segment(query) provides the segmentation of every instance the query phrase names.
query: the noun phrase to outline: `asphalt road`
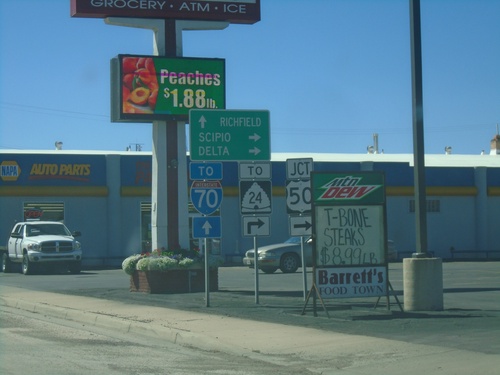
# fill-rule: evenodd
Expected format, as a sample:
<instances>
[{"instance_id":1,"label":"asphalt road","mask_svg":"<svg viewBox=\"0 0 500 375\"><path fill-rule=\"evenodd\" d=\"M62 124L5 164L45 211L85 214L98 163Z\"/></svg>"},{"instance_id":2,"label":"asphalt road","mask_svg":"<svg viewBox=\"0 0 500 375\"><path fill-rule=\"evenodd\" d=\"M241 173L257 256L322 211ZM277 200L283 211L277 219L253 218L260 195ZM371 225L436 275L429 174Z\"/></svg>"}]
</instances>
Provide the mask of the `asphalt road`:
<instances>
[{"instance_id":1,"label":"asphalt road","mask_svg":"<svg viewBox=\"0 0 500 375\"><path fill-rule=\"evenodd\" d=\"M277 375L309 374L310 372L300 367L293 369L270 363L224 353L216 350L208 351L174 344L165 340L152 340L150 336L146 339L137 336L124 334L111 329L96 328L76 322L57 319L49 316L0 307L0 340L1 344L0 359L0 374L5 375L66 375L89 374L124 375L153 374L170 374L181 375L202 374L223 375L233 374L242 375L259 375L269 373Z\"/></svg>"},{"instance_id":2,"label":"asphalt road","mask_svg":"<svg viewBox=\"0 0 500 375\"><path fill-rule=\"evenodd\" d=\"M443 264L443 281L445 310L497 310L500 306L500 298L490 298L488 292L495 293L500 293L500 262L451 262ZM79 275L50 273L26 276L18 273L0 274L0 286L5 285L49 292L96 295L107 292L128 292L129 278L122 270L115 269L109 270L85 270ZM273 274L265 274L259 271L259 304L273 303L278 302L275 297L291 297L296 303L301 304L312 283L312 270L307 268L307 288L304 292L302 268L292 274L284 274L279 271ZM219 293L227 293L232 292L243 295L256 297L254 270L246 267L224 267L219 269ZM389 263L389 280L401 301L403 292L403 278L402 263ZM368 299L346 299L326 300L328 307L334 309L354 304L354 306L366 302L371 305L377 300L369 297ZM395 304L395 299L391 298L391 304ZM202 298L199 305L205 305Z\"/></svg>"},{"instance_id":3,"label":"asphalt road","mask_svg":"<svg viewBox=\"0 0 500 375\"><path fill-rule=\"evenodd\" d=\"M255 302L254 270L242 267L219 268L219 291L210 293L210 307L205 307L205 293L158 295L129 292L129 278L120 270L95 270L83 271L80 275L56 274L25 276L18 274L0 274L0 292L4 286L34 291L55 293L60 295L88 297L111 304L125 304L131 308L147 306L154 308L200 313L206 317L237 318L242 329L247 325L249 330L254 322L267 322L286 327L300 327L324 333L341 334L398 342L402 345L416 345L430 347L443 353L456 353L464 351L471 354L471 358L488 358L488 368L476 373L496 374L496 368L500 368L500 262L455 262L443 264L444 310L428 312L401 312L393 295L390 299L390 310L386 310L384 298L380 306L374 309L376 298L340 299L325 301L329 319L320 304L315 317L310 303L306 306L305 315L301 315L304 305L301 272L290 274L275 273L270 275L259 273L259 304ZM389 279L399 300L403 302L403 276L401 263L392 263L389 268ZM349 353L351 359L363 353ZM464 372L453 370L447 373L460 374ZM330 358L341 361L336 354ZM491 363L498 365L493 370ZM311 276L308 271L309 286ZM9 298L13 297L11 288Z\"/></svg>"}]
</instances>

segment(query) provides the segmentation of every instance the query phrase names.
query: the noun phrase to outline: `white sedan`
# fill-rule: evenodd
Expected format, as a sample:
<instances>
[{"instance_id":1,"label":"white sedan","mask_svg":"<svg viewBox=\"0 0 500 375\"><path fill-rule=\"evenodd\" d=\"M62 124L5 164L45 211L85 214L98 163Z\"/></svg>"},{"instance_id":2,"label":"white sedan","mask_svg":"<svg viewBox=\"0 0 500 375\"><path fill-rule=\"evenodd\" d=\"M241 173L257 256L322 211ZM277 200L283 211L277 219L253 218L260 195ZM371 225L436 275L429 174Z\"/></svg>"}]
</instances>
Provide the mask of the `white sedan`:
<instances>
[{"instance_id":1,"label":"white sedan","mask_svg":"<svg viewBox=\"0 0 500 375\"><path fill-rule=\"evenodd\" d=\"M292 273L296 272L298 268L302 266L301 246L300 245L301 237L292 237L282 243L269 245L258 248L258 268L266 273L273 273L279 269L284 273ZM304 254L306 266L313 267L312 246L312 237L305 237L304 246ZM398 261L398 254L393 240L387 240L388 254L388 261ZM245 254L243 261L244 265L254 268L254 249L249 249Z\"/></svg>"},{"instance_id":2,"label":"white sedan","mask_svg":"<svg viewBox=\"0 0 500 375\"><path fill-rule=\"evenodd\" d=\"M284 273L292 273L296 272L298 268L302 266L301 247L301 237L292 237L282 243L269 245L258 248L258 261L259 269L266 273L274 273L278 268ZM304 255L306 263L306 266L312 266L312 239L309 237L305 237L304 246ZM254 248L246 252L242 263L252 268L254 267Z\"/></svg>"}]
</instances>

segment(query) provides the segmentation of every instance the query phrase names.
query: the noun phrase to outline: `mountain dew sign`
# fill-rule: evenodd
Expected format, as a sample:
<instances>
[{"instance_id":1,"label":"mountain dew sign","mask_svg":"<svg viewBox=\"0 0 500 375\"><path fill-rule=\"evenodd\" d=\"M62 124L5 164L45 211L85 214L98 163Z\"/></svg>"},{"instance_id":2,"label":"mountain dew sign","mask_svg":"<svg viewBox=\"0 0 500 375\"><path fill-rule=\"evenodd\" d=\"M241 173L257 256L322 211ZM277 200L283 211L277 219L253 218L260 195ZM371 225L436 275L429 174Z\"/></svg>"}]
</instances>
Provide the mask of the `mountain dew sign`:
<instances>
[{"instance_id":1,"label":"mountain dew sign","mask_svg":"<svg viewBox=\"0 0 500 375\"><path fill-rule=\"evenodd\" d=\"M385 202L384 179L384 175L380 173L365 173L359 172L357 173L316 173L314 176L315 187L313 191L313 198L316 204L323 205L333 205L349 203L354 204L366 203L367 204L382 204Z\"/></svg>"},{"instance_id":2,"label":"mountain dew sign","mask_svg":"<svg viewBox=\"0 0 500 375\"><path fill-rule=\"evenodd\" d=\"M322 298L330 298L381 296L387 294L387 268L385 198L384 174L375 172L331 173L311 172L313 200L313 225L315 236L315 252L314 257L316 285Z\"/></svg>"}]
</instances>

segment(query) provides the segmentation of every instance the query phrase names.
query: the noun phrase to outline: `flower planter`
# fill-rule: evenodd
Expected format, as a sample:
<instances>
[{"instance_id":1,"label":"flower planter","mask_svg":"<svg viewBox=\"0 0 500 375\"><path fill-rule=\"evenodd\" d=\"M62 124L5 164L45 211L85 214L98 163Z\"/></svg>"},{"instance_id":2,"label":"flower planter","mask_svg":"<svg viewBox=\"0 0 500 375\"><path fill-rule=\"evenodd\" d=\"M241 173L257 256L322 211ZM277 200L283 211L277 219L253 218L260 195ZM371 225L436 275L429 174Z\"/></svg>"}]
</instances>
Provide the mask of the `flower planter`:
<instances>
[{"instance_id":1,"label":"flower planter","mask_svg":"<svg viewBox=\"0 0 500 375\"><path fill-rule=\"evenodd\" d=\"M169 294L180 293L201 292L205 291L205 269L173 269L166 271L136 271L130 277L130 291L135 292L140 292L156 294ZM209 279L210 291L218 291L218 268L210 268L209 273Z\"/></svg>"}]
</instances>

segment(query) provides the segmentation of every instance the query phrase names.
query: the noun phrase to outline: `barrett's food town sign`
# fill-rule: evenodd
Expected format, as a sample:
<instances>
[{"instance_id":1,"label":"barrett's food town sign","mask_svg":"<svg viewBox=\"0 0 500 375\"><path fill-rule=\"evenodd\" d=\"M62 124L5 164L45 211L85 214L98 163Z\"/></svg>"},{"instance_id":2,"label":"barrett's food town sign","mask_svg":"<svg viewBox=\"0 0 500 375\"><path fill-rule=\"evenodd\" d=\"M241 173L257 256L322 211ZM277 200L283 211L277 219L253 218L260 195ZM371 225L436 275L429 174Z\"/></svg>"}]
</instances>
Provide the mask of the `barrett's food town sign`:
<instances>
[{"instance_id":1,"label":"barrett's food town sign","mask_svg":"<svg viewBox=\"0 0 500 375\"><path fill-rule=\"evenodd\" d=\"M164 19L203 20L216 21L224 21L234 23L251 24L260 21L260 0L239 0L227 1L223 0L207 1L154 0L71 0L71 17L78 17L99 18L114 17L153 18Z\"/></svg>"}]
</instances>

